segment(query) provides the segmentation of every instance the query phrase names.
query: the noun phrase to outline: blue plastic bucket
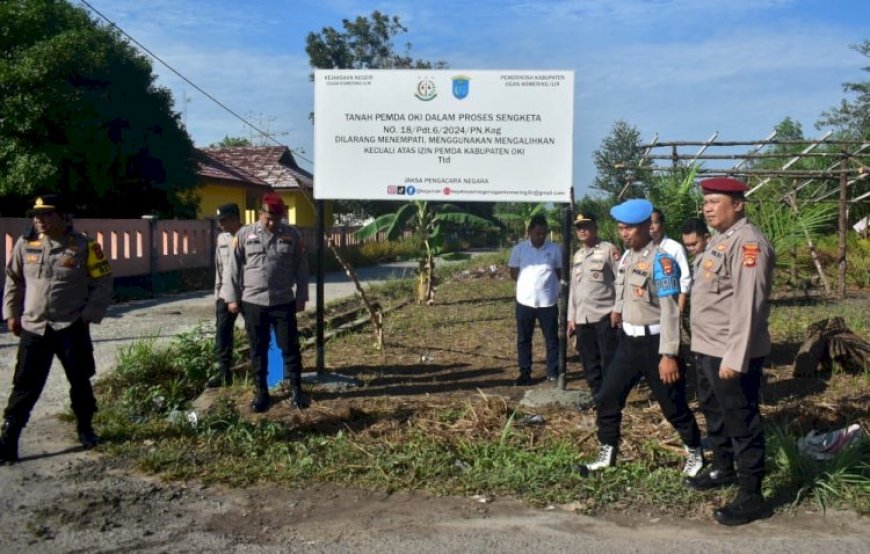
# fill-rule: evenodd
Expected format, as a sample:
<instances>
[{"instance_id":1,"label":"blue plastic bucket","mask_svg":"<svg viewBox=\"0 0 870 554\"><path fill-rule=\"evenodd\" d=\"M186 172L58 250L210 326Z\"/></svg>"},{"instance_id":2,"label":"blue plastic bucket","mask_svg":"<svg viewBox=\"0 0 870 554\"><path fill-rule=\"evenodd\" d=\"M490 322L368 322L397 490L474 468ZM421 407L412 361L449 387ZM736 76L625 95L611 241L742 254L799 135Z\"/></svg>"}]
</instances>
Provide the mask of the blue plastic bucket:
<instances>
[{"instance_id":1,"label":"blue plastic bucket","mask_svg":"<svg viewBox=\"0 0 870 554\"><path fill-rule=\"evenodd\" d=\"M270 344L268 352L268 364L267 383L270 388L274 387L283 380L283 361L281 348L278 347L274 330L270 331Z\"/></svg>"}]
</instances>

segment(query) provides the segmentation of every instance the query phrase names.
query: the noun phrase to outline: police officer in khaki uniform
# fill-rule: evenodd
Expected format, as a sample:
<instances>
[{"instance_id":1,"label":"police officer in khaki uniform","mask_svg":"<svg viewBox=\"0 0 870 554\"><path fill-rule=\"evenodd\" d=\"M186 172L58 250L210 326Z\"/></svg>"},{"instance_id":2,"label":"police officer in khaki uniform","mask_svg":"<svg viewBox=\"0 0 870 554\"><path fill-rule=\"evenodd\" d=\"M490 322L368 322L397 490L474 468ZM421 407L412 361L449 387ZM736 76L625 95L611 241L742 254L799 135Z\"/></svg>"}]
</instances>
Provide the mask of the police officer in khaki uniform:
<instances>
[{"instance_id":1,"label":"police officer in khaki uniform","mask_svg":"<svg viewBox=\"0 0 870 554\"><path fill-rule=\"evenodd\" d=\"M216 216L217 224L221 232L217 235L215 258L215 291L216 323L215 350L219 366L219 373L207 381L207 386L213 388L233 384L233 375L231 369L233 353L234 331L238 314L229 312L225 299L221 295L221 290L223 286L223 274L228 263L233 236L241 228L239 206L235 202L218 206Z\"/></svg>"},{"instance_id":2,"label":"police officer in khaki uniform","mask_svg":"<svg viewBox=\"0 0 870 554\"><path fill-rule=\"evenodd\" d=\"M581 245L575 253L573 258L567 316L568 334L576 333L576 346L579 352L587 383L593 395L597 394L601 386L604 371L613 357L618 341L618 329L612 324L610 315L615 303L615 278L621 253L613 244L598 239L595 214L580 214L575 219L576 235Z\"/></svg>"},{"instance_id":3,"label":"police officer in khaki uniform","mask_svg":"<svg viewBox=\"0 0 870 554\"><path fill-rule=\"evenodd\" d=\"M271 403L267 384L270 331L274 329L277 343L282 352L285 381L289 381L291 390L290 405L296 408L306 408L310 400L301 392L301 356L298 340L296 312L303 311L308 297L308 269L307 256L301 235L296 228L283 222L288 209L277 193L266 193L257 223L240 228L233 239L232 247L224 277L223 296L231 313L243 313L250 349L250 358L255 377L256 396L251 406L255 412L265 412Z\"/></svg>"},{"instance_id":4,"label":"police officer in khaki uniform","mask_svg":"<svg viewBox=\"0 0 870 554\"><path fill-rule=\"evenodd\" d=\"M613 322L622 325L616 354L606 370L600 391L595 397L600 448L598 457L594 462L574 467L583 475L615 464L619 440L622 414L629 393L643 374L665 417L678 432L685 445L687 456L682 472L688 476L695 476L703 466L699 429L686 400L685 378L681 375L677 360L680 339L678 302L680 271L676 260L653 242L650 232L650 220L653 208L649 200L633 199L611 208L611 215L618 221L621 237L629 249L620 262L616 278L617 291Z\"/></svg>"},{"instance_id":5,"label":"police officer in khaki uniform","mask_svg":"<svg viewBox=\"0 0 870 554\"><path fill-rule=\"evenodd\" d=\"M17 240L6 268L6 277L3 301L3 316L10 331L20 338L12 389L4 415L5 419L0 436L0 462L12 463L18 460L18 443L20 435L45 385L55 355L60 360L69 383L72 408L77 420L79 442L86 448L94 447L99 440L92 427L92 419L97 407L90 380L95 373L95 363L88 325L102 321L112 297L112 280L110 267L98 243L72 229L69 208L61 195L48 194L37 198L32 209L34 234Z\"/></svg>"},{"instance_id":6,"label":"police officer in khaki uniform","mask_svg":"<svg viewBox=\"0 0 870 554\"><path fill-rule=\"evenodd\" d=\"M717 233L711 239L698 264L691 297L692 351L697 354L699 402L706 419L713 455L711 469L685 481L688 487L699 490L723 487L738 482L738 494L732 503L714 511L714 518L724 525L741 525L765 516L767 512L761 490L764 474L765 446L762 422L758 404L764 358L770 353L771 345L768 323L769 307L768 303L775 260L774 250L762 233L745 219L745 184L730 177L705 179L699 183L704 195L703 212L706 220Z\"/></svg>"}]
</instances>

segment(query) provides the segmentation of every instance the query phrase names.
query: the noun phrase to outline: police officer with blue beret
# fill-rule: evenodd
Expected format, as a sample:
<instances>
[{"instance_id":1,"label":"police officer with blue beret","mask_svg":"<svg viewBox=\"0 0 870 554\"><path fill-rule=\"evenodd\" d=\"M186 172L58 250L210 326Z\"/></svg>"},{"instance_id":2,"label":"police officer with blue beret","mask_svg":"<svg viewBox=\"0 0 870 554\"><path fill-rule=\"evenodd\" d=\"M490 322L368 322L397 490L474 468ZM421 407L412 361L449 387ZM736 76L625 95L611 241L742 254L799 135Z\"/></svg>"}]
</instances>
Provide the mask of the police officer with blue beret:
<instances>
[{"instance_id":1,"label":"police officer with blue beret","mask_svg":"<svg viewBox=\"0 0 870 554\"><path fill-rule=\"evenodd\" d=\"M14 246L7 266L2 313L9 329L20 338L12 389L4 415L4 421L0 435L0 463L15 463L18 459L18 440L45 385L55 355L60 360L70 385L71 406L77 420L79 442L86 448L94 447L99 440L92 426L92 419L97 407L90 380L96 371L89 326L102 320L111 301L113 285L109 264L98 242L72 229L70 207L61 195L47 194L37 198L32 208L34 234L18 238Z\"/></svg>"},{"instance_id":2,"label":"police officer with blue beret","mask_svg":"<svg viewBox=\"0 0 870 554\"><path fill-rule=\"evenodd\" d=\"M616 299L612 321L621 326L617 350L604 374L604 380L595 399L600 448L598 458L592 462L574 467L583 475L614 465L616 460L623 409L630 391L643 375L665 417L678 432L684 443L687 456L682 472L685 476L695 476L704 467L699 428L686 400L686 386L677 361L680 339L678 296L680 292L680 270L676 260L653 242L650 229L653 206L648 200L632 199L613 207L610 213L618 223L620 234L628 249L620 260L616 277Z\"/></svg>"},{"instance_id":3,"label":"police officer with blue beret","mask_svg":"<svg viewBox=\"0 0 870 554\"><path fill-rule=\"evenodd\" d=\"M691 298L692 351L697 355L699 403L706 420L713 456L710 470L684 481L687 487L697 490L708 490L738 484L738 493L732 502L714 511L714 518L723 525L741 525L769 515L761 490L765 467L765 440L759 402L763 363L771 348L768 320L775 252L770 243L759 229L747 221L745 214L745 183L729 177L718 177L702 180L699 184L704 195L703 214L708 224L716 231L697 263Z\"/></svg>"}]
</instances>

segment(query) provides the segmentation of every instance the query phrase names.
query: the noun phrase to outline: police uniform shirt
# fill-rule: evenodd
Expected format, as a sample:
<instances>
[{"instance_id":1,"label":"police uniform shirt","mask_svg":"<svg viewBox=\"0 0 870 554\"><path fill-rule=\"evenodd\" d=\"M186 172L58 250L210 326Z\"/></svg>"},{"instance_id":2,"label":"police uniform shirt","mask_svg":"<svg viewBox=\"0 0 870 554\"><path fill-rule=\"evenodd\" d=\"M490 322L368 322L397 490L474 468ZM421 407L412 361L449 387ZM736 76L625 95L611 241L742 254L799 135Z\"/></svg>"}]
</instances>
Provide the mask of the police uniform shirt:
<instances>
[{"instance_id":1,"label":"police uniform shirt","mask_svg":"<svg viewBox=\"0 0 870 554\"><path fill-rule=\"evenodd\" d=\"M232 245L233 234L229 232L221 232L217 237L216 243L215 264L215 300L220 299L224 280L223 275L227 267Z\"/></svg>"},{"instance_id":2,"label":"police uniform shirt","mask_svg":"<svg viewBox=\"0 0 870 554\"><path fill-rule=\"evenodd\" d=\"M221 295L228 303L245 302L262 306L272 306L308 300L308 268L307 257L301 235L295 227L282 223L277 224L274 234L270 233L257 222L239 229L232 241L232 247L224 277Z\"/></svg>"},{"instance_id":3,"label":"police uniform shirt","mask_svg":"<svg viewBox=\"0 0 870 554\"><path fill-rule=\"evenodd\" d=\"M613 244L600 240L596 245L590 248L584 245L576 251L573 258L571 280L568 305L568 320L581 324L596 323L609 315L615 302L615 278L620 257L620 252Z\"/></svg>"},{"instance_id":4,"label":"police uniform shirt","mask_svg":"<svg viewBox=\"0 0 870 554\"><path fill-rule=\"evenodd\" d=\"M623 324L627 323L634 326L660 326L660 354L674 355L678 354L680 337L679 328L679 308L678 303L680 270L674 258L651 242L639 251L630 250L625 253L617 270L616 283L619 295L614 310L622 314Z\"/></svg>"},{"instance_id":5,"label":"police uniform shirt","mask_svg":"<svg viewBox=\"0 0 870 554\"><path fill-rule=\"evenodd\" d=\"M56 241L45 235L18 238L6 268L6 281L3 305L3 319L20 318L23 329L44 336L47 327L58 331L68 327L80 319L96 323L102 320L111 301L113 285L110 267L98 243L77 232L71 231Z\"/></svg>"},{"instance_id":6,"label":"police uniform shirt","mask_svg":"<svg viewBox=\"0 0 870 554\"><path fill-rule=\"evenodd\" d=\"M559 287L559 280L555 272L562 269L562 252L559 246L545 239L541 247L537 248L532 245L530 240L526 240L514 246L509 257L508 267L518 269L518 274L516 286L516 301L525 306L536 308L550 307L558 303Z\"/></svg>"},{"instance_id":7,"label":"police uniform shirt","mask_svg":"<svg viewBox=\"0 0 870 554\"><path fill-rule=\"evenodd\" d=\"M771 287L775 255L773 248L761 232L743 217L724 232L713 236L698 264L691 297L692 351L713 357L722 358L722 365L740 372L747 372L749 359L769 355L771 346L768 324L769 306L767 302Z\"/></svg>"}]
</instances>

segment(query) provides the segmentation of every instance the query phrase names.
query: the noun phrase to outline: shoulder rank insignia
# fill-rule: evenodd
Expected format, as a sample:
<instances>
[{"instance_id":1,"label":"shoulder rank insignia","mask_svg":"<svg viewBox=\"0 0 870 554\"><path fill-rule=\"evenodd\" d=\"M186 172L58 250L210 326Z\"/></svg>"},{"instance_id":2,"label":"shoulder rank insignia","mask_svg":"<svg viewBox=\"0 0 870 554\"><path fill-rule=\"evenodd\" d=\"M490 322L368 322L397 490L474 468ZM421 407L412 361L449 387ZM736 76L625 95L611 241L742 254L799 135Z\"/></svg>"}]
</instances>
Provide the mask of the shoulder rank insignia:
<instances>
[{"instance_id":1,"label":"shoulder rank insignia","mask_svg":"<svg viewBox=\"0 0 870 554\"><path fill-rule=\"evenodd\" d=\"M680 276L680 269L674 258L665 253L660 252L655 255L653 272L653 276L657 290L657 296L661 298L664 297L678 295L680 292L679 282Z\"/></svg>"},{"instance_id":2,"label":"shoulder rank insignia","mask_svg":"<svg viewBox=\"0 0 870 554\"><path fill-rule=\"evenodd\" d=\"M95 241L88 241L88 252L86 265L88 274L91 278L100 278L111 274L111 269L99 243Z\"/></svg>"},{"instance_id":3,"label":"shoulder rank insignia","mask_svg":"<svg viewBox=\"0 0 870 554\"><path fill-rule=\"evenodd\" d=\"M743 266L749 268L755 268L760 249L757 243L747 243L742 245L743 257Z\"/></svg>"}]
</instances>

